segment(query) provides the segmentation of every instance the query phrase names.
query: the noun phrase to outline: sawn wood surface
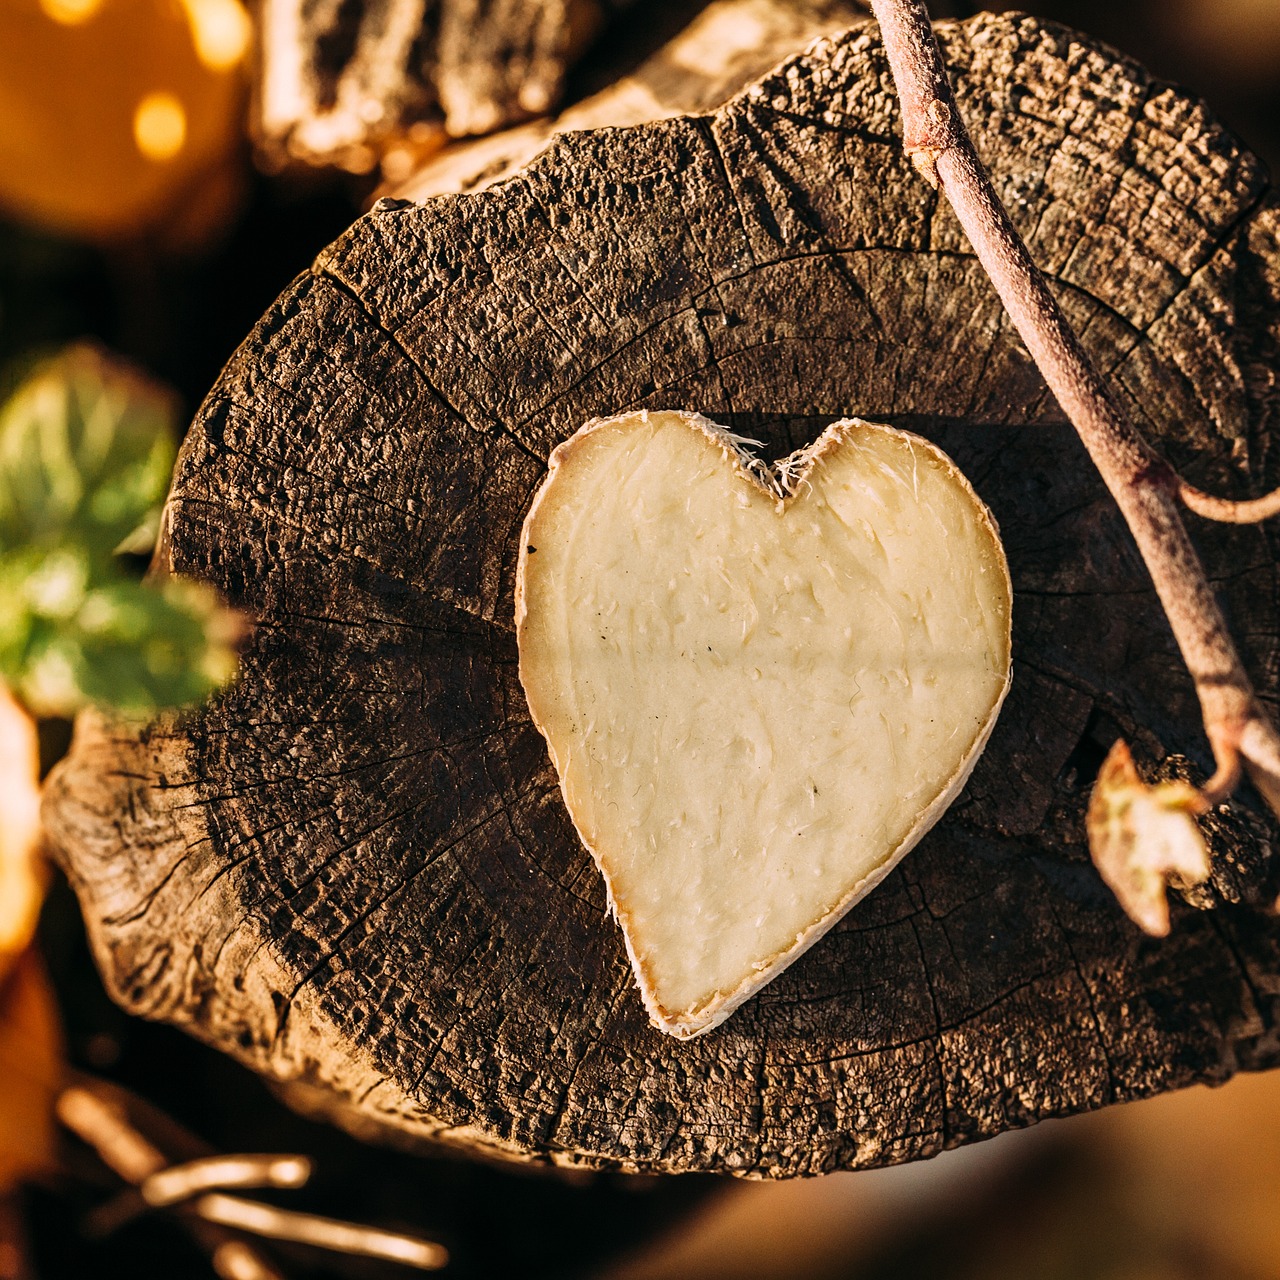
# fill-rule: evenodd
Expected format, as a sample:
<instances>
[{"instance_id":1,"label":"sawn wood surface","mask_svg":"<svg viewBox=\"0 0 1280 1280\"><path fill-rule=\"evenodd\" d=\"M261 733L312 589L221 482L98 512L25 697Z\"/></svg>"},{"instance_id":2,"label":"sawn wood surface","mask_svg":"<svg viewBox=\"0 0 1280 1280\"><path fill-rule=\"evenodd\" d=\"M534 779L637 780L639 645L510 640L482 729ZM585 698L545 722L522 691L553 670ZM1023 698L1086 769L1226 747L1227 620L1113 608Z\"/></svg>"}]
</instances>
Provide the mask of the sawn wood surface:
<instances>
[{"instance_id":1,"label":"sawn wood surface","mask_svg":"<svg viewBox=\"0 0 1280 1280\"><path fill-rule=\"evenodd\" d=\"M1151 941L1126 921L1090 866L1082 838L1088 787L1103 752L1123 733L1150 767L1203 770L1210 764L1189 680L1122 521L1011 329L949 211L902 158L896 102L874 25L818 43L712 114L559 137L526 171L478 193L375 208L283 294L228 365L189 432L167 512L162 566L213 581L259 620L237 686L202 712L140 729L88 717L47 792L51 839L81 899L100 967L124 1006L183 1026L354 1124L573 1164L786 1177L911 1159L1040 1120L1280 1062L1280 930L1269 828L1248 795L1213 817L1214 887L1177 906L1171 938ZM1014 686L993 738L961 799L904 864L815 948L711 1035L679 1044L649 1027L595 868L576 837L517 678L512 595L519 529L552 447L589 418L641 406L698 410L787 453L847 414L911 427L950 451L999 520L1014 580ZM1151 440L1198 485L1241 497L1280 482L1273 436L1280 404L1280 217L1265 171L1198 103L1085 37L1021 16L982 16L941 30L963 109L999 189L1090 348ZM1275 533L1197 523L1194 531L1255 681L1269 699L1280 681Z\"/></svg>"}]
</instances>

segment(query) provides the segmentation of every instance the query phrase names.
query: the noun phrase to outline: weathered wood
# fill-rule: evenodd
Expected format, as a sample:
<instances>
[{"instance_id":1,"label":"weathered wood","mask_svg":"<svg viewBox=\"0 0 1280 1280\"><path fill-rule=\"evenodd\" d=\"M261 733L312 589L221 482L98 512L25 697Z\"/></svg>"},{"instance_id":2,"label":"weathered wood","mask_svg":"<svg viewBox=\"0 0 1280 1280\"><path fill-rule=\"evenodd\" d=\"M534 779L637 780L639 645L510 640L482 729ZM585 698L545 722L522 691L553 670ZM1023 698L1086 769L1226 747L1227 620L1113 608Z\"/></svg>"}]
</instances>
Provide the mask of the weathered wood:
<instances>
[{"instance_id":1,"label":"weathered wood","mask_svg":"<svg viewBox=\"0 0 1280 1280\"><path fill-rule=\"evenodd\" d=\"M441 146L446 138L484 133L555 107L566 71L616 0L263 0L257 11L257 51L252 116L253 132L263 158L275 166L298 160L367 172L393 148L400 163Z\"/></svg>"},{"instance_id":2,"label":"weathered wood","mask_svg":"<svg viewBox=\"0 0 1280 1280\"><path fill-rule=\"evenodd\" d=\"M164 563L213 581L261 619L238 686L201 714L140 729L87 720L48 790L47 817L109 984L127 1008L178 1023L269 1075L302 1080L365 1123L571 1163L780 1176L907 1160L1038 1120L1279 1062L1280 927L1257 907L1275 900L1274 834L1245 797L1212 820L1216 881L1157 943L1128 925L1087 862L1082 817L1093 769L1120 732L1164 772L1209 766L1190 682L1122 522L1006 322L952 217L901 157L894 97L874 27L817 44L712 115L561 137L528 170L485 192L374 210L279 300L225 370L189 434L168 510ZM814 950L707 1038L676 1045L649 1028L596 874L574 835L516 676L511 597L520 523L551 448L590 416L637 406L696 408L789 452L845 413L907 425L940 442L965 469L1001 524L1015 585L1013 693L964 796L908 860ZM1005 199L1094 354L1149 437L1196 483L1240 496L1280 481L1271 435L1280 403L1280 213L1262 168L1194 101L1087 39L1028 18L983 16L943 31L962 106ZM1257 684L1273 697L1280 671L1275 532L1204 525L1196 534Z\"/></svg>"},{"instance_id":3,"label":"weathered wood","mask_svg":"<svg viewBox=\"0 0 1280 1280\"><path fill-rule=\"evenodd\" d=\"M846 30L867 17L866 5L856 0L715 0L648 59L598 92L571 106L555 118L543 118L487 137L467 139L448 146L381 188L378 196L421 201L437 196L484 189L510 176L546 149L554 135L568 131L639 125L678 115L707 113L723 105L729 98L819 37Z\"/></svg>"}]
</instances>

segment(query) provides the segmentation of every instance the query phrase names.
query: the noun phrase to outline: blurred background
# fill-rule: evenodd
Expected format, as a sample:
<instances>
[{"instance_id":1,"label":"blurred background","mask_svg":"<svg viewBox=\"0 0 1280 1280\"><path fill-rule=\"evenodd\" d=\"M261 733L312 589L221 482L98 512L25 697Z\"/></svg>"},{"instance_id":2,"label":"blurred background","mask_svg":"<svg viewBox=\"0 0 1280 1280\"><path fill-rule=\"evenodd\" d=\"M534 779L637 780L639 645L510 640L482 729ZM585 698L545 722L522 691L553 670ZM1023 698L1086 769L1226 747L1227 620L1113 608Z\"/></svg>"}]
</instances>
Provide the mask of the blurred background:
<instances>
[{"instance_id":1,"label":"blurred background","mask_svg":"<svg viewBox=\"0 0 1280 1280\"><path fill-rule=\"evenodd\" d=\"M49 872L35 939L6 943L6 875L0 877L0 1277L212 1276L211 1245L174 1217L144 1212L88 1147L52 1133L40 1111L64 1065L124 1088L183 1151L302 1151L317 1165L309 1187L268 1200L439 1241L449 1249L448 1276L579 1276L610 1280L668 1277L1055 1278L1078 1280L1259 1280L1280 1276L1280 1075L1241 1077L1219 1090L1198 1089L1014 1134L919 1165L782 1185L552 1172L376 1150L297 1116L241 1068L172 1030L131 1020L113 1007L97 982L72 893ZM237 0L0 0L0 398L37 359L87 337L167 388L175 435L268 303L381 192L402 189L463 139L573 103L633 67L703 6L590 3L569 6L569 27L552 50L529 46L523 77L478 88L463 32L429 84L356 66L358 52L390 37L353 28L357 6L264 0L255 17ZM1274 169L1280 161L1280 0L1031 0L1016 7L1087 30L1197 93ZM274 1255L284 1276L411 1275L398 1264L292 1245ZM41 768L65 750L70 725L56 716L41 721ZM324 65L305 74L285 54L308 30ZM934 16L969 16L977 7L933 0ZM253 1275L224 1252L221 1273Z\"/></svg>"}]
</instances>

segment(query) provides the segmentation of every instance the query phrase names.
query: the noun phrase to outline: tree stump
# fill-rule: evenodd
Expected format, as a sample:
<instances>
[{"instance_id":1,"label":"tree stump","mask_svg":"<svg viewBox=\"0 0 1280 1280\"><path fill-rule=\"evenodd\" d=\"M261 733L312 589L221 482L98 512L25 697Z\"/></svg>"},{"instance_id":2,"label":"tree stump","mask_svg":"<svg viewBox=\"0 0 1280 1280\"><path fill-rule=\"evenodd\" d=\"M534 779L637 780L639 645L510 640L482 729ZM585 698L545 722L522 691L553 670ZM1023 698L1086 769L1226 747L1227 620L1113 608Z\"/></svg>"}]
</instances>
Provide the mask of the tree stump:
<instances>
[{"instance_id":1,"label":"tree stump","mask_svg":"<svg viewBox=\"0 0 1280 1280\"><path fill-rule=\"evenodd\" d=\"M798 54L819 37L844 31L869 16L865 0L714 0L651 56L611 81L605 88L570 106L556 118L541 119L491 135L457 141L417 165L409 175L383 183L378 195L419 202L439 195L475 191L511 176L545 150L553 136L564 132L643 124L673 116L709 113L792 54Z\"/></svg>"},{"instance_id":2,"label":"tree stump","mask_svg":"<svg viewBox=\"0 0 1280 1280\"><path fill-rule=\"evenodd\" d=\"M275 166L298 160L368 172L388 150L397 149L405 156L439 147L447 138L487 132L517 120L547 112L558 100L566 71L602 22L612 0L356 0L348 3L307 4L302 0L263 0L257 11L257 50L252 116L253 131L262 157Z\"/></svg>"},{"instance_id":3,"label":"tree stump","mask_svg":"<svg viewBox=\"0 0 1280 1280\"><path fill-rule=\"evenodd\" d=\"M1083 843L1083 811L1100 755L1123 733L1153 771L1203 771L1210 765L1191 686L1126 529L1003 314L949 211L902 158L896 102L874 25L816 43L712 114L558 137L528 169L487 191L374 209L280 298L232 360L199 413L178 465L159 556L164 567L210 580L259 620L237 685L204 711L140 728L88 716L48 789L47 818L110 988L129 1010L178 1024L273 1078L299 1081L349 1123L569 1164L782 1177L915 1159L1010 1128L1279 1062L1280 926L1260 908L1275 902L1273 831L1247 794L1208 820L1217 870L1163 942L1138 935L1094 874ZM649 1028L598 876L574 833L517 679L512 593L519 527L552 447L588 418L636 406L692 408L764 440L773 456L806 444L832 418L856 414L922 431L956 458L1000 522L1015 583L1013 693L963 797L902 866L813 950L711 1035L679 1044ZM1280 410L1280 215L1261 166L1195 101L1085 37L1026 17L985 15L940 31L979 150L1084 339L1151 440L1197 484L1240 497L1280 481L1271 431ZM1280 659L1275 533L1257 527L1197 526L1196 535L1256 682L1274 697Z\"/></svg>"}]
</instances>

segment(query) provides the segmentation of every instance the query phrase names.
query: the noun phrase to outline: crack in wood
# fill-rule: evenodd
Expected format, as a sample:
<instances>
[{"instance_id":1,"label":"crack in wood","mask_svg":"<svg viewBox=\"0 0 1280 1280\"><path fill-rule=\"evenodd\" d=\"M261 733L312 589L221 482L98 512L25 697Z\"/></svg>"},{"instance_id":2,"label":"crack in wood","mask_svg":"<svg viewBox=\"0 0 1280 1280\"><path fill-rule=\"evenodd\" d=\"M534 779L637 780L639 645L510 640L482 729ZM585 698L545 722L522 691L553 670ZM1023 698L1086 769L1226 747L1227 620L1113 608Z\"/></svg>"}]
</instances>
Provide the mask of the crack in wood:
<instances>
[{"instance_id":1,"label":"crack in wood","mask_svg":"<svg viewBox=\"0 0 1280 1280\"><path fill-rule=\"evenodd\" d=\"M174 569L211 579L262 617L239 684L201 713L152 730L87 723L47 789L50 838L81 898L107 984L127 1006L180 1023L259 1069L300 1077L341 1119L577 1166L786 1176L914 1158L1043 1119L1280 1061L1272 983L1280 979L1280 924L1241 906L1219 921L1182 904L1167 942L1139 941L1083 858L1081 743L1119 727L1154 761L1205 755L1190 685L1121 523L997 308L956 224L897 152L896 108L873 27L816 45L713 114L561 139L518 176L483 192L362 218L272 309L224 371L184 446L167 518ZM523 703L509 621L520 525L551 448L589 416L667 400L687 409L720 403L774 454L790 452L836 416L886 417L940 440L969 471L1000 522L1015 577L1015 683L1001 721L957 806L857 911L716 1033L679 1045L653 1032L633 994L621 942ZM1280 391L1240 371L1280 367L1280 255L1266 257L1280 214L1256 164L1193 102L1086 39L1028 18L986 15L944 29L966 103L980 102L979 139L1090 344L1180 463L1260 484L1280 482L1280 451L1264 447ZM1217 587L1229 590L1235 631L1273 682L1280 657L1278 591L1255 588L1277 544L1215 526L1196 531ZM1274 829L1241 821L1214 829L1215 853L1240 899L1272 881Z\"/></svg>"}]
</instances>

